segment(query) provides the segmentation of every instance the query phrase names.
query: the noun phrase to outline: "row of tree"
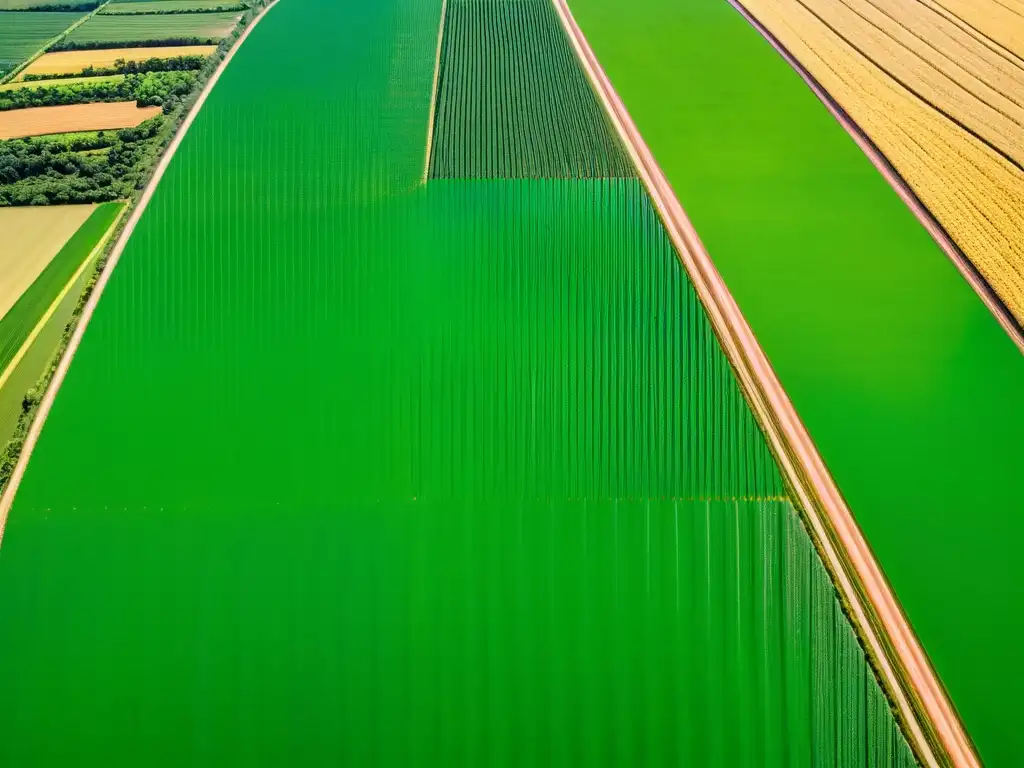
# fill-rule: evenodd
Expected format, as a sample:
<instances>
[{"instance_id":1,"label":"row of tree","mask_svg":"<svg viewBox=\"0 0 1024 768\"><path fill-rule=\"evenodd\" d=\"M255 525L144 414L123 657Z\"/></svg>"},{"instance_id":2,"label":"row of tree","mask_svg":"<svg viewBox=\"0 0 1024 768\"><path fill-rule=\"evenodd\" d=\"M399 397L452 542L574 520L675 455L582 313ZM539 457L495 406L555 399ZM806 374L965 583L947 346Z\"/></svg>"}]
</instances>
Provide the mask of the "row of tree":
<instances>
[{"instance_id":1,"label":"row of tree","mask_svg":"<svg viewBox=\"0 0 1024 768\"><path fill-rule=\"evenodd\" d=\"M189 8L174 10L159 10L121 11L107 13L103 12L99 15L108 16L145 16L168 15L181 15L215 13L234 12L242 12L246 10L248 6L241 4L223 5L215 7L207 7Z\"/></svg>"},{"instance_id":2,"label":"row of tree","mask_svg":"<svg viewBox=\"0 0 1024 768\"><path fill-rule=\"evenodd\" d=\"M78 77L107 76L121 74L136 74L152 72L197 71L202 69L206 61L206 57L198 55L188 55L165 58L152 58L141 61L127 61L123 59L116 59L112 67L97 67L89 66L79 72L71 74L25 74L22 79L26 82L31 82Z\"/></svg>"},{"instance_id":3,"label":"row of tree","mask_svg":"<svg viewBox=\"0 0 1024 768\"><path fill-rule=\"evenodd\" d=\"M52 3L44 5L38 5L26 8L8 8L0 9L0 13L7 12L87 12L95 10L99 5L102 0L84 0L81 2L57 3Z\"/></svg>"},{"instance_id":4,"label":"row of tree","mask_svg":"<svg viewBox=\"0 0 1024 768\"><path fill-rule=\"evenodd\" d=\"M122 80L90 81L21 88L0 93L0 112L24 108L68 105L101 102L137 101L139 106L163 106L173 98L186 96L196 84L197 76L192 72L150 72L152 73L126 75Z\"/></svg>"}]
</instances>

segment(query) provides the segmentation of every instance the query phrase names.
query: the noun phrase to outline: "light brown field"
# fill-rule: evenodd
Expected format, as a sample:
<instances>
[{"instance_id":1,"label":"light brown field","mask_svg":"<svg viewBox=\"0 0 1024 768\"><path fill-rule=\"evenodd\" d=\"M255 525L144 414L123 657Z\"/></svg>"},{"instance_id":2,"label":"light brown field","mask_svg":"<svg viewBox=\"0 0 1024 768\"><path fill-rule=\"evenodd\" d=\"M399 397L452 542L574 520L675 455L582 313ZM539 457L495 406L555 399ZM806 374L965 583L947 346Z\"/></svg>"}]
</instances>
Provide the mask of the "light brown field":
<instances>
[{"instance_id":1,"label":"light brown field","mask_svg":"<svg viewBox=\"0 0 1024 768\"><path fill-rule=\"evenodd\" d=\"M97 50L67 51L45 54L37 59L18 76L21 80L26 74L54 75L61 74L74 75L80 73L85 67L107 68L112 67L117 59L128 61L142 61L152 58L167 58L190 55L208 56L216 50L217 46L187 46L136 48L124 48Z\"/></svg>"},{"instance_id":2,"label":"light brown field","mask_svg":"<svg viewBox=\"0 0 1024 768\"><path fill-rule=\"evenodd\" d=\"M740 0L750 13L773 34L868 135L1020 322L1024 322L1024 147L1024 64L1002 47L1024 53L1024 18L1010 14L994 0ZM1002 19L998 37L994 28L983 30L1003 43L994 43L971 27L982 17Z\"/></svg>"},{"instance_id":3,"label":"light brown field","mask_svg":"<svg viewBox=\"0 0 1024 768\"><path fill-rule=\"evenodd\" d=\"M63 86L82 83L86 83L94 85L105 83L115 83L124 80L125 75L112 75L108 76L61 78L36 81L17 81L0 85L0 93L14 91L26 88L45 88Z\"/></svg>"},{"instance_id":4,"label":"light brown field","mask_svg":"<svg viewBox=\"0 0 1024 768\"><path fill-rule=\"evenodd\" d=\"M116 102L32 108L0 112L0 140L72 132L101 130L133 127L152 117L161 114L161 107L150 107L138 108L134 102Z\"/></svg>"},{"instance_id":5,"label":"light brown field","mask_svg":"<svg viewBox=\"0 0 1024 768\"><path fill-rule=\"evenodd\" d=\"M71 237L90 215L96 205L79 205L0 208L0 231L4 234L0 240L0 319L4 316Z\"/></svg>"}]
</instances>

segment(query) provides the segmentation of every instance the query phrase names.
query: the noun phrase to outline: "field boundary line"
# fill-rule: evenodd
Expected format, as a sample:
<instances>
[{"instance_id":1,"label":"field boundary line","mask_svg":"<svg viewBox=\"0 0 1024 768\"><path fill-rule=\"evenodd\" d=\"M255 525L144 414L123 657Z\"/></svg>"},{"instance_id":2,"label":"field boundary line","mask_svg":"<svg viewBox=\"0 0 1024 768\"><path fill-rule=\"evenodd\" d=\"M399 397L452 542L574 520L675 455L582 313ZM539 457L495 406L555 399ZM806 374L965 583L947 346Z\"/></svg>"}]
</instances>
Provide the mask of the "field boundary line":
<instances>
[{"instance_id":1,"label":"field boundary line","mask_svg":"<svg viewBox=\"0 0 1024 768\"><path fill-rule=\"evenodd\" d=\"M42 400L31 426L11 477L0 499L0 545L2 545L4 530L15 496L54 400L84 335L86 329L113 271L134 229L145 210L170 162L209 95L235 54L258 24L281 0L273 0L248 24L240 37L226 53L224 58L207 81L163 155L113 248L82 313L81 317Z\"/></svg>"},{"instance_id":2,"label":"field boundary line","mask_svg":"<svg viewBox=\"0 0 1024 768\"><path fill-rule=\"evenodd\" d=\"M72 32L96 14L113 0L103 0L97 7L57 35L47 40L43 47L37 51L0 79L0 85L10 82L31 65L37 59L46 53L50 47L58 41Z\"/></svg>"},{"instance_id":3,"label":"field boundary line","mask_svg":"<svg viewBox=\"0 0 1024 768\"><path fill-rule=\"evenodd\" d=\"M428 180L432 151L436 106L438 93L441 57L444 31L446 24L447 4L448 0L442 0L442 4L440 18L436 51L434 72L429 113L424 168L421 182L424 186Z\"/></svg>"},{"instance_id":4,"label":"field boundary line","mask_svg":"<svg viewBox=\"0 0 1024 768\"><path fill-rule=\"evenodd\" d=\"M942 745L957 768L980 765L957 718L851 512L752 331L672 189L582 33L565 0L552 0L584 70L626 147L708 315L723 348L812 533L817 549L832 575L835 586L914 751L928 768L944 765L947 755L937 756L930 736L937 733Z\"/></svg>"},{"instance_id":5,"label":"field boundary line","mask_svg":"<svg viewBox=\"0 0 1024 768\"><path fill-rule=\"evenodd\" d=\"M50 305L35 326L7 367L0 375L0 390L4 386L33 343L42 331L46 324L66 297L74 284L81 276L84 271L93 263L106 245L124 214L129 204L125 203L117 216L94 247L84 259L73 275Z\"/></svg>"},{"instance_id":6,"label":"field boundary line","mask_svg":"<svg viewBox=\"0 0 1024 768\"><path fill-rule=\"evenodd\" d=\"M982 301L1022 354L1024 354L1024 327L999 296L978 269L919 198L906 180L867 134L817 80L761 22L738 0L727 0L732 7L759 33L799 76L834 118L846 131L961 274ZM914 94L920 100L942 114L938 108Z\"/></svg>"}]
</instances>

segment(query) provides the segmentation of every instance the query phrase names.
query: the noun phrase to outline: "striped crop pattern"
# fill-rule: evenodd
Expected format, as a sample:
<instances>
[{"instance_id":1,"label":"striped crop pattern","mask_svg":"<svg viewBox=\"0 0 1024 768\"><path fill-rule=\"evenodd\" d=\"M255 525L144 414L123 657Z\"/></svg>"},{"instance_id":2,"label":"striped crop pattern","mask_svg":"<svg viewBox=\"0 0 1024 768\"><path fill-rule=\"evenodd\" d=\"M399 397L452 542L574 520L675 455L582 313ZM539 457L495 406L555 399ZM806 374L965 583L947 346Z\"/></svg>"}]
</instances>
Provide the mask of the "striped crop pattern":
<instances>
[{"instance_id":1,"label":"striped crop pattern","mask_svg":"<svg viewBox=\"0 0 1024 768\"><path fill-rule=\"evenodd\" d=\"M229 66L183 143L126 248L63 386L13 508L0 559L0 657L20 660L5 671L0 764L57 766L111 761L125 765L610 766L907 766L910 757L693 289L640 182L633 178L441 180L421 184L436 41L440 2L289 0L275 8ZM266 62L301 58L319 78L297 83L290 72L266 73ZM304 36L311 17L347 36L346 43Z\"/></svg>"},{"instance_id":2,"label":"striped crop pattern","mask_svg":"<svg viewBox=\"0 0 1024 768\"><path fill-rule=\"evenodd\" d=\"M629 159L615 136L572 51L549 0L449 0L444 25L430 175L434 178L598 178L634 176Z\"/></svg>"}]
</instances>

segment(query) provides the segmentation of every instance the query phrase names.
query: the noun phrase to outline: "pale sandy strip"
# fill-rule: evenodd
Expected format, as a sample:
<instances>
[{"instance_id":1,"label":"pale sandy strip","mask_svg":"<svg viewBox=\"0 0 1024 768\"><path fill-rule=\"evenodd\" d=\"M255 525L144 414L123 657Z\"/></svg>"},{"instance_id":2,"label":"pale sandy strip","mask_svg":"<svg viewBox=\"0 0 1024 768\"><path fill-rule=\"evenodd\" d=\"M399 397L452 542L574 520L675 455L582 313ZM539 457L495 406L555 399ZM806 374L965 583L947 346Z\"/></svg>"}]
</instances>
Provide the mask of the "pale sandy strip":
<instances>
[{"instance_id":1,"label":"pale sandy strip","mask_svg":"<svg viewBox=\"0 0 1024 768\"><path fill-rule=\"evenodd\" d=\"M903 682L906 678L923 704L925 713L956 766L978 766L962 728L851 513L752 332L651 153L574 20L564 0L553 0L574 48L619 135L624 142L711 320L717 335L758 418L800 507L806 512L812 530L860 634L878 666L885 686L901 715L914 750L929 768L940 765ZM862 588L881 626L875 626L858 585ZM882 631L895 652L890 655L878 632ZM896 665L903 667L905 678L898 673Z\"/></svg>"},{"instance_id":2,"label":"pale sandy strip","mask_svg":"<svg viewBox=\"0 0 1024 768\"><path fill-rule=\"evenodd\" d=\"M40 319L0 377L0 391L4 387L11 375L48 322L82 274L94 261L96 257L109 240L110 236L123 216L127 206L123 206L118 215L100 240L85 259Z\"/></svg>"},{"instance_id":3,"label":"pale sandy strip","mask_svg":"<svg viewBox=\"0 0 1024 768\"><path fill-rule=\"evenodd\" d=\"M441 10L435 59L435 63L429 114L424 168L421 183L426 184L428 177L432 150L436 104L438 93L440 63L442 51L443 36L446 19L447 0L443 0Z\"/></svg>"},{"instance_id":4,"label":"pale sandy strip","mask_svg":"<svg viewBox=\"0 0 1024 768\"><path fill-rule=\"evenodd\" d=\"M91 318L114 269L134 229L145 210L164 173L191 125L224 70L255 27L280 0L274 0L252 21L209 79L157 166L152 178L144 191L118 239L85 307L66 350L60 361L30 429L10 481L0 497L0 545L2 541L7 518L28 463L55 398Z\"/></svg>"}]
</instances>

